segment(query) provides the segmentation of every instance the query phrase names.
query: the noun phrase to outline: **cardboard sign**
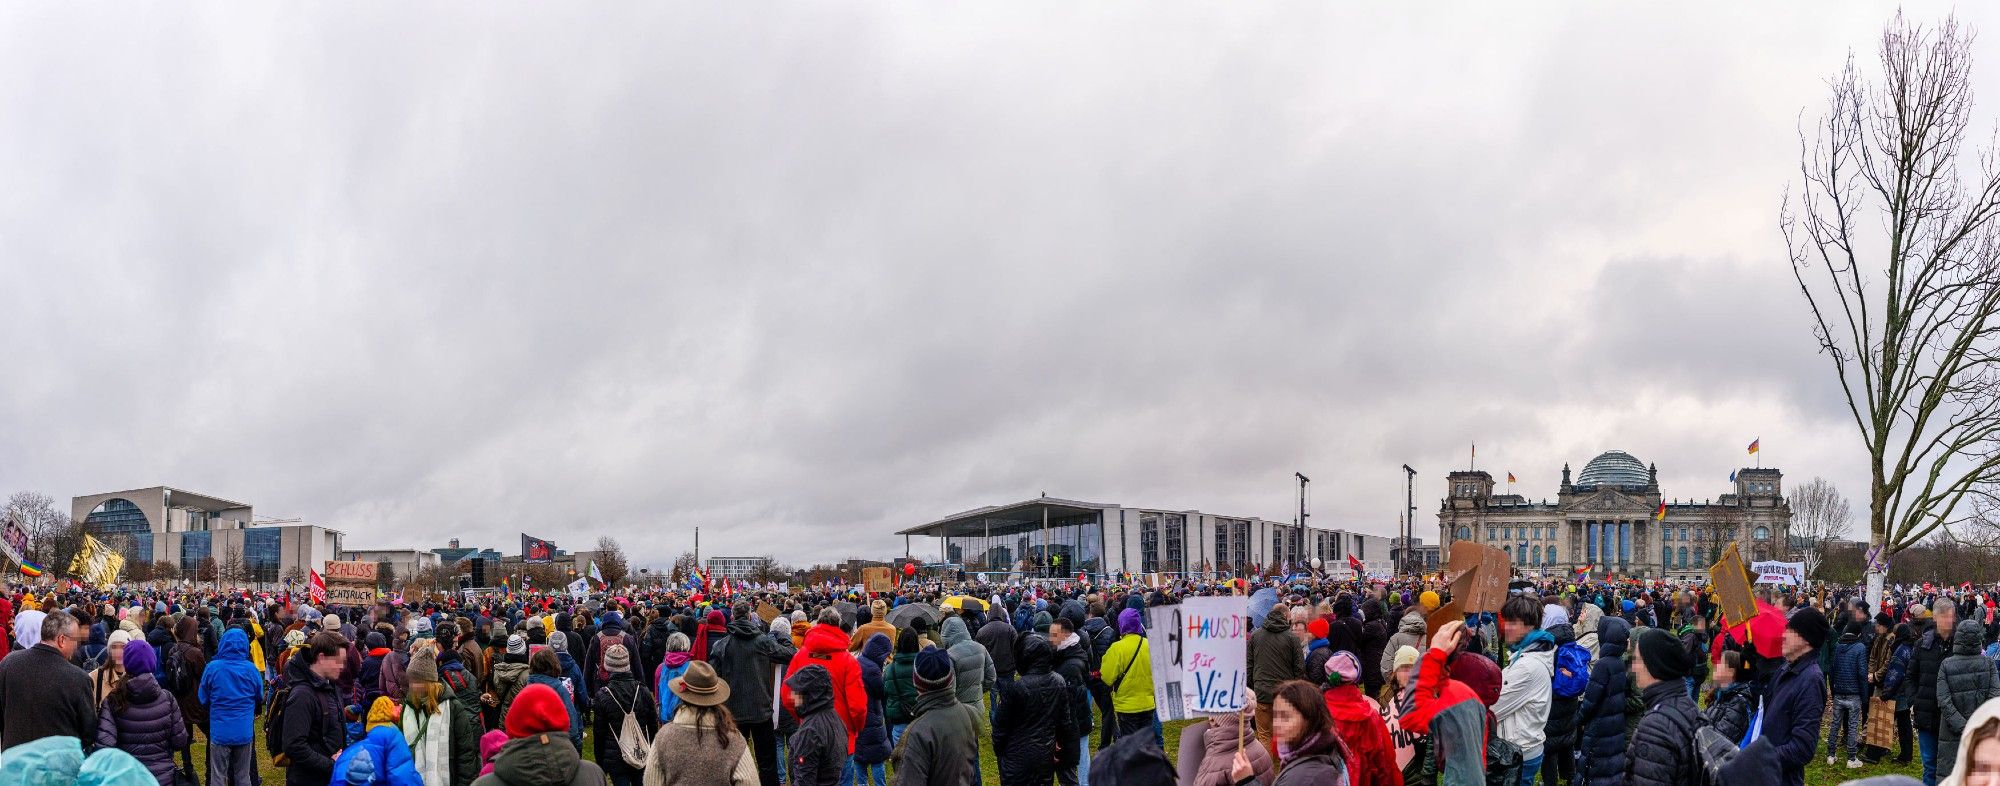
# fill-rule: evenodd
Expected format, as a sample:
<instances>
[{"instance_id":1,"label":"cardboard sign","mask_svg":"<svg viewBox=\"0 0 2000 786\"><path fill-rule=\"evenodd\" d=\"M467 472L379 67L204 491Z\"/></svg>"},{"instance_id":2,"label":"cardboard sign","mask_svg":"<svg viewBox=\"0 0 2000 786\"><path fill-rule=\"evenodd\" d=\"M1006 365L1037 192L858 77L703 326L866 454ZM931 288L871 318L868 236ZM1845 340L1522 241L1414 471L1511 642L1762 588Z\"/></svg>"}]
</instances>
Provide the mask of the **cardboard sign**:
<instances>
[{"instance_id":1,"label":"cardboard sign","mask_svg":"<svg viewBox=\"0 0 2000 786\"><path fill-rule=\"evenodd\" d=\"M377 563L360 561L327 561L323 577L327 583L345 583L373 585L377 582Z\"/></svg>"},{"instance_id":2,"label":"cardboard sign","mask_svg":"<svg viewBox=\"0 0 2000 786\"><path fill-rule=\"evenodd\" d=\"M1721 557L1708 571L1716 592L1716 601L1725 619L1732 625L1748 620L1756 613L1755 601L1749 578L1745 572L1736 544L1732 542L1724 551Z\"/></svg>"},{"instance_id":3,"label":"cardboard sign","mask_svg":"<svg viewBox=\"0 0 2000 786\"><path fill-rule=\"evenodd\" d=\"M768 602L760 602L756 608L756 614L767 626L774 619L780 615L780 610Z\"/></svg>"},{"instance_id":4,"label":"cardboard sign","mask_svg":"<svg viewBox=\"0 0 2000 786\"><path fill-rule=\"evenodd\" d=\"M325 590L325 602L331 605L340 606L369 606L375 602L376 595L372 586L365 587L352 584L328 584Z\"/></svg>"},{"instance_id":5,"label":"cardboard sign","mask_svg":"<svg viewBox=\"0 0 2000 786\"><path fill-rule=\"evenodd\" d=\"M1187 598L1181 605L1180 633L1182 654L1181 694L1187 712L1218 714L1239 712L1249 700L1246 657L1249 634L1253 627L1244 603L1228 596Z\"/></svg>"},{"instance_id":6,"label":"cardboard sign","mask_svg":"<svg viewBox=\"0 0 2000 786\"><path fill-rule=\"evenodd\" d=\"M870 593L884 593L893 592L893 587L890 569L885 567L868 567L862 569L862 574L864 590Z\"/></svg>"},{"instance_id":7,"label":"cardboard sign","mask_svg":"<svg viewBox=\"0 0 2000 786\"><path fill-rule=\"evenodd\" d=\"M1463 622L1465 613L1461 603L1455 598L1429 614L1426 618L1426 630L1424 640L1419 648L1420 654L1434 640L1439 629L1449 622L1454 621Z\"/></svg>"},{"instance_id":8,"label":"cardboard sign","mask_svg":"<svg viewBox=\"0 0 2000 786\"><path fill-rule=\"evenodd\" d=\"M1511 559L1505 551L1469 541L1456 541L1451 546L1451 553L1446 572L1454 576L1451 586L1451 594L1455 602L1462 607L1464 613L1497 613L1507 597L1507 585L1511 576Z\"/></svg>"}]
</instances>

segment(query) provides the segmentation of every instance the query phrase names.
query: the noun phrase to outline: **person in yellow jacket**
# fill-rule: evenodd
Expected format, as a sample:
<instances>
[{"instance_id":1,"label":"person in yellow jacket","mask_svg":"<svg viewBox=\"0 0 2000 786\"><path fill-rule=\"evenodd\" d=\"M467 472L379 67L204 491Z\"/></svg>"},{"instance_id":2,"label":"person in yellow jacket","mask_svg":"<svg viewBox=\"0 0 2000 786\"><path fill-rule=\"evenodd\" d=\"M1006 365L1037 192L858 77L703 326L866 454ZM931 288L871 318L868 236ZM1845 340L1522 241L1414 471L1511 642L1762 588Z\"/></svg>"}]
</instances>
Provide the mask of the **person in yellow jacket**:
<instances>
[{"instance_id":1,"label":"person in yellow jacket","mask_svg":"<svg viewBox=\"0 0 2000 786\"><path fill-rule=\"evenodd\" d=\"M264 630L255 615L250 615L248 619L250 624L250 641L254 643L250 648L250 659L260 675L268 675L273 673L266 668L264 648L261 644L264 640Z\"/></svg>"},{"instance_id":2,"label":"person in yellow jacket","mask_svg":"<svg viewBox=\"0 0 2000 786\"><path fill-rule=\"evenodd\" d=\"M1149 731L1155 736L1155 743L1164 747L1163 731L1158 721L1155 707L1150 649L1139 610L1128 607L1120 612L1118 618L1119 637L1106 650L1100 662L1100 679L1111 688L1113 710L1116 717L1116 733L1119 737Z\"/></svg>"}]
</instances>

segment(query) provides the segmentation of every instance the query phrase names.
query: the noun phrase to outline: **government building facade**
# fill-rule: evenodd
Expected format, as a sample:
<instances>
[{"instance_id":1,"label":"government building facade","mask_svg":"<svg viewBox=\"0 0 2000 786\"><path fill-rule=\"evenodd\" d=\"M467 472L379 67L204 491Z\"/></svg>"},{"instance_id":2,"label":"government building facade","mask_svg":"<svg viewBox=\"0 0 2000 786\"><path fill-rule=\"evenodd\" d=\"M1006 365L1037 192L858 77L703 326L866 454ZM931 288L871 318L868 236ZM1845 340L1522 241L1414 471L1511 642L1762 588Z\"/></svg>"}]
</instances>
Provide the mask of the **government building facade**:
<instances>
[{"instance_id":1,"label":"government building facade","mask_svg":"<svg viewBox=\"0 0 2000 786\"><path fill-rule=\"evenodd\" d=\"M1745 561L1786 559L1791 510L1783 494L1782 473L1776 468L1742 468L1733 473L1730 491L1713 500L1687 501L1662 497L1655 468L1617 449L1592 458L1573 482L1567 463L1555 501L1532 501L1519 494L1494 494L1495 480L1485 471L1451 472L1439 512L1441 544L1466 539L1504 549L1523 576L1565 576L1589 565L1592 579L1607 577L1705 581L1709 564L1733 541ZM1664 520L1654 518L1663 500L1667 504Z\"/></svg>"}]
</instances>

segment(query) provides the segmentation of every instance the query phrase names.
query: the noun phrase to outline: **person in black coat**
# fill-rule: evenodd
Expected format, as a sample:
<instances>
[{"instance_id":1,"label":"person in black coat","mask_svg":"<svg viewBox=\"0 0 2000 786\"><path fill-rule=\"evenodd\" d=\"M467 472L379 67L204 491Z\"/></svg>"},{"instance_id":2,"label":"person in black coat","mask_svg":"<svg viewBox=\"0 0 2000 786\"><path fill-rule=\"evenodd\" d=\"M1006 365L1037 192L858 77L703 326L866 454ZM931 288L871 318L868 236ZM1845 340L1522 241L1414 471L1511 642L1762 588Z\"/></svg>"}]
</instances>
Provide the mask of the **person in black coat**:
<instances>
[{"instance_id":1,"label":"person in black coat","mask_svg":"<svg viewBox=\"0 0 2000 786\"><path fill-rule=\"evenodd\" d=\"M1803 786L1805 768L1816 753L1826 702L1826 684L1817 662L1816 650L1825 645L1830 629L1823 616L1810 607L1797 610L1787 622L1781 645L1785 666L1774 676L1764 710L1761 738L1769 739L1778 752L1783 786Z\"/></svg>"},{"instance_id":2,"label":"person in black coat","mask_svg":"<svg viewBox=\"0 0 2000 786\"><path fill-rule=\"evenodd\" d=\"M1047 784L1059 768L1074 769L1078 761L1077 742L1081 736L1076 729L1069 687L1060 676L1053 673L1055 651L1049 641L1038 634L1029 634L1021 640L1017 662L1023 672L1004 693L994 718L992 736L1002 784Z\"/></svg>"},{"instance_id":3,"label":"person in black coat","mask_svg":"<svg viewBox=\"0 0 2000 786\"><path fill-rule=\"evenodd\" d=\"M1700 765L1694 735L1699 725L1699 714L1682 681L1693 669L1694 661L1680 641L1673 635L1657 628L1646 628L1640 634L1631 670L1634 684L1640 691L1646 709L1628 745L1625 779L1626 786L1677 786L1701 781Z\"/></svg>"},{"instance_id":4,"label":"person in black coat","mask_svg":"<svg viewBox=\"0 0 2000 786\"><path fill-rule=\"evenodd\" d=\"M632 672L630 655L623 646L614 644L606 649L604 660L609 677L592 698L593 734L595 759L608 781L614 784L637 784L643 780L644 770L627 762L618 746L617 734L621 734L626 713L634 713L644 735L648 741L658 732L659 712L653 692L639 683Z\"/></svg>"},{"instance_id":5,"label":"person in black coat","mask_svg":"<svg viewBox=\"0 0 2000 786\"><path fill-rule=\"evenodd\" d=\"M731 690L726 706L753 752L764 786L774 786L778 783L776 734L771 700L773 666L787 665L796 652L790 640L768 635L746 604L739 603L732 611L726 635L710 641L706 659Z\"/></svg>"},{"instance_id":6,"label":"person in black coat","mask_svg":"<svg viewBox=\"0 0 2000 786\"><path fill-rule=\"evenodd\" d=\"M1937 692L1938 676L1942 661L1950 655L1952 630L1957 618L1955 605L1948 599L1940 599L1935 603L1931 619L1920 623L1908 677L1912 700L1912 719L1921 754L1923 782L1935 784L1937 763L1936 751L1940 717Z\"/></svg>"},{"instance_id":7,"label":"person in black coat","mask_svg":"<svg viewBox=\"0 0 2000 786\"><path fill-rule=\"evenodd\" d=\"M80 625L74 617L58 610L45 616L36 632L42 638L31 647L12 651L0 663L0 747L10 748L49 736L69 736L88 743L94 740L97 728L94 693L90 678L70 660L79 647ZM10 636L12 631L0 630L0 636Z\"/></svg>"},{"instance_id":8,"label":"person in black coat","mask_svg":"<svg viewBox=\"0 0 2000 786\"><path fill-rule=\"evenodd\" d=\"M1569 696L1552 695L1549 714L1544 726L1545 739L1544 756L1541 768L1541 781L1547 784L1565 784L1574 781L1578 723L1582 696ZM1558 623L1545 628L1555 639L1558 648L1575 642L1572 624Z\"/></svg>"},{"instance_id":9,"label":"person in black coat","mask_svg":"<svg viewBox=\"0 0 2000 786\"><path fill-rule=\"evenodd\" d=\"M1703 723L1712 727L1728 741L1740 743L1749 730L1751 694L1749 683L1738 681L1744 661L1742 653L1735 650L1726 650L1715 667L1713 677L1718 686L1704 712Z\"/></svg>"},{"instance_id":10,"label":"person in black coat","mask_svg":"<svg viewBox=\"0 0 2000 786\"><path fill-rule=\"evenodd\" d=\"M787 741L787 782L795 786L838 786L848 761L847 728L834 708L832 679L829 670L819 665L808 665L795 672L786 680L793 711L799 718L798 730Z\"/></svg>"},{"instance_id":11,"label":"person in black coat","mask_svg":"<svg viewBox=\"0 0 2000 786\"><path fill-rule=\"evenodd\" d=\"M1620 786L1625 778L1626 708L1630 676L1622 657L1628 643L1630 627L1621 616L1606 615L1599 621L1598 642L1600 656L1592 663L1589 679L1579 710L1582 764L1578 780L1589 786Z\"/></svg>"},{"instance_id":12,"label":"person in black coat","mask_svg":"<svg viewBox=\"0 0 2000 786\"><path fill-rule=\"evenodd\" d=\"M975 630L973 639L987 650L993 662L996 675L996 694L1002 685L1012 681L1017 670L1015 656L1017 634L1012 624L999 614Z\"/></svg>"},{"instance_id":13,"label":"person in black coat","mask_svg":"<svg viewBox=\"0 0 2000 786\"><path fill-rule=\"evenodd\" d=\"M1390 631L1381 600L1370 598L1361 604L1363 620L1359 655L1364 696L1378 696L1385 679L1381 665ZM1321 671L1308 670L1308 677L1325 672Z\"/></svg>"},{"instance_id":14,"label":"person in black coat","mask_svg":"<svg viewBox=\"0 0 2000 786\"><path fill-rule=\"evenodd\" d=\"M1074 621L1066 617L1058 617L1051 626L1051 642L1055 648L1054 673L1061 677L1069 688L1069 704L1077 734L1078 764L1076 768L1059 768L1056 781L1064 786L1071 786L1079 782L1079 776L1087 774L1090 766L1089 737L1093 730L1092 699L1088 689L1088 662L1092 643L1080 634Z\"/></svg>"},{"instance_id":15,"label":"person in black coat","mask_svg":"<svg viewBox=\"0 0 2000 786\"><path fill-rule=\"evenodd\" d=\"M322 632L308 639L306 648L289 659L283 676L289 691L282 709L281 755L287 758L286 783L290 786L323 786L332 780L333 756L346 744L346 729L342 721L342 704L332 679L344 669L347 641L337 634Z\"/></svg>"}]
</instances>

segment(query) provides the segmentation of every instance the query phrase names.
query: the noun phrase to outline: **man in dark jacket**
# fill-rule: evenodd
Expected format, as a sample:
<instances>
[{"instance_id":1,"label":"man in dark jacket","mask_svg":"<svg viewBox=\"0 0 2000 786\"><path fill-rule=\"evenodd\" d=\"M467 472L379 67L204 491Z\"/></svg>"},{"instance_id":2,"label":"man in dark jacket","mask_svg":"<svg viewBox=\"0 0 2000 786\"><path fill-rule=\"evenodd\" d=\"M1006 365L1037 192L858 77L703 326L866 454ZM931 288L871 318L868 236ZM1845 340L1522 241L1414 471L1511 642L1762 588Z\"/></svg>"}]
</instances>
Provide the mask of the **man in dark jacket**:
<instances>
[{"instance_id":1,"label":"man in dark jacket","mask_svg":"<svg viewBox=\"0 0 2000 786\"><path fill-rule=\"evenodd\" d=\"M1781 651L1786 663L1774 677L1765 707L1761 736L1770 740L1777 750L1782 774L1781 786L1803 786L1805 768L1815 754L1826 703L1825 684L1817 663L1816 650L1825 645L1830 629L1822 614L1806 606L1793 613L1782 635Z\"/></svg>"},{"instance_id":2,"label":"man in dark jacket","mask_svg":"<svg viewBox=\"0 0 2000 786\"><path fill-rule=\"evenodd\" d=\"M1089 641L1090 649L1087 661L1087 675L1091 698L1098 711L1099 747L1108 746L1115 737L1114 710L1109 686L1100 679L1103 652L1116 640L1118 633L1116 626L1106 619L1102 603L1093 603L1090 608L1092 614L1086 621L1080 633Z\"/></svg>"},{"instance_id":3,"label":"man in dark jacket","mask_svg":"<svg viewBox=\"0 0 2000 786\"><path fill-rule=\"evenodd\" d=\"M1630 676L1623 657L1629 637L1630 627L1621 616L1605 615L1599 620L1598 639L1599 658L1592 663L1586 688L1579 710L1582 762L1578 780L1589 786L1617 786L1622 783L1626 769L1626 707Z\"/></svg>"},{"instance_id":4,"label":"man in dark jacket","mask_svg":"<svg viewBox=\"0 0 2000 786\"><path fill-rule=\"evenodd\" d=\"M1581 695L1565 697L1552 692L1549 715L1544 726L1545 747L1541 771L1541 782L1547 784L1567 784L1574 781L1577 720L1580 713ZM1545 606L1543 624L1555 641L1558 652L1563 645L1576 643L1572 625L1564 621L1567 617L1559 605Z\"/></svg>"},{"instance_id":5,"label":"man in dark jacket","mask_svg":"<svg viewBox=\"0 0 2000 786\"><path fill-rule=\"evenodd\" d=\"M1013 626L1001 616L996 616L977 629L973 636L974 640L987 650L994 666L996 678L994 691L995 697L993 705L989 707L989 720L997 710L998 696L1004 694L1006 687L1018 673L1015 655L1017 634Z\"/></svg>"},{"instance_id":6,"label":"man in dark jacket","mask_svg":"<svg viewBox=\"0 0 2000 786\"><path fill-rule=\"evenodd\" d=\"M75 617L63 611L48 612L39 625L40 641L29 648L11 651L0 664L0 748L12 748L44 737L59 736L77 737L88 750L96 738L98 721L90 678L72 662L82 636L80 625ZM0 639L11 635L13 631L0 631Z\"/></svg>"},{"instance_id":7,"label":"man in dark jacket","mask_svg":"<svg viewBox=\"0 0 2000 786\"><path fill-rule=\"evenodd\" d=\"M1060 676L1053 673L1055 650L1046 638L1030 633L1021 640L1019 658L1021 676L1008 687L994 719L992 736L1002 783L1047 784L1054 774L1064 769L1074 771L1078 760L1076 744L1080 736L1076 731L1069 687Z\"/></svg>"},{"instance_id":8,"label":"man in dark jacket","mask_svg":"<svg viewBox=\"0 0 2000 786\"><path fill-rule=\"evenodd\" d=\"M310 637L305 648L289 660L283 677L290 691L282 710L280 749L289 762L286 771L287 786L323 786L330 781L334 764L333 756L345 746L346 732L342 719L342 705L333 681L344 667L347 641L338 634L323 632Z\"/></svg>"},{"instance_id":9,"label":"man in dark jacket","mask_svg":"<svg viewBox=\"0 0 2000 786\"><path fill-rule=\"evenodd\" d=\"M1078 756L1077 767L1057 770L1057 782L1063 786L1074 786L1088 771L1090 764L1089 738L1093 728L1092 701L1087 685L1087 666L1090 644L1076 629L1076 623L1071 617L1059 617L1052 623L1050 641L1055 649L1054 673L1061 677L1070 690L1068 702L1077 734L1076 748Z\"/></svg>"},{"instance_id":10,"label":"man in dark jacket","mask_svg":"<svg viewBox=\"0 0 2000 786\"><path fill-rule=\"evenodd\" d=\"M1694 661L1677 637L1661 629L1647 628L1640 634L1631 669L1634 684L1640 691L1646 709L1628 745L1625 783L1629 786L1674 786L1700 782L1701 776L1694 734L1699 726L1698 712L1682 681L1693 669Z\"/></svg>"},{"instance_id":11,"label":"man in dark jacket","mask_svg":"<svg viewBox=\"0 0 2000 786\"><path fill-rule=\"evenodd\" d=\"M1355 654L1359 655L1363 688L1367 696L1377 696L1385 680L1381 665L1384 655L1384 650L1390 633L1381 600L1370 598L1361 604L1363 620L1359 644L1361 649ZM1314 673L1308 668L1308 675Z\"/></svg>"},{"instance_id":12,"label":"man in dark jacket","mask_svg":"<svg viewBox=\"0 0 2000 786\"><path fill-rule=\"evenodd\" d=\"M1247 655L1248 684L1254 692L1257 703L1255 713L1257 738L1269 749L1273 762L1278 760L1274 738L1271 733L1272 703L1275 699L1277 686L1288 680L1305 679L1303 643L1291 629L1288 607L1280 602L1267 614L1262 626L1251 635Z\"/></svg>"},{"instance_id":13,"label":"man in dark jacket","mask_svg":"<svg viewBox=\"0 0 2000 786\"><path fill-rule=\"evenodd\" d=\"M1861 640L1860 629L1864 623L1852 622L1843 631L1833 647L1832 670L1829 682L1832 695L1832 718L1828 726L1828 764L1833 765L1844 746L1847 753L1847 764L1850 769L1860 769L1859 752L1861 716L1868 675L1868 645Z\"/></svg>"},{"instance_id":14,"label":"man in dark jacket","mask_svg":"<svg viewBox=\"0 0 2000 786\"><path fill-rule=\"evenodd\" d=\"M826 667L814 663L799 669L786 680L793 711L800 718L797 730L787 742L787 767L788 783L798 786L838 786L848 760L848 729L834 708L834 689L831 675Z\"/></svg>"},{"instance_id":15,"label":"man in dark jacket","mask_svg":"<svg viewBox=\"0 0 2000 786\"><path fill-rule=\"evenodd\" d=\"M1955 604L1951 600L1940 598L1934 605L1931 619L1918 633L1908 676L1912 698L1912 717L1922 762L1922 781L1929 786L1937 784L1937 749L1939 725L1938 694L1937 690L1939 669L1944 659L1950 654L1952 630L1957 620Z\"/></svg>"},{"instance_id":16,"label":"man in dark jacket","mask_svg":"<svg viewBox=\"0 0 2000 786\"><path fill-rule=\"evenodd\" d=\"M1976 619L1967 619L1959 622L1953 633L1952 654L1940 664L1937 688L1939 716L1936 777L1943 779L1951 775L1956 763L1959 744L1965 733L1968 720L1981 704L2000 695L2000 678L1996 678L1994 662L1982 655L1981 648L1984 636L1984 625Z\"/></svg>"},{"instance_id":17,"label":"man in dark jacket","mask_svg":"<svg viewBox=\"0 0 2000 786\"><path fill-rule=\"evenodd\" d=\"M731 689L726 705L741 732L754 750L763 786L778 786L775 729L771 713L772 667L787 665L796 652L790 641L768 634L752 614L748 604L738 604L733 610L733 619L727 624L727 635L710 642L709 662Z\"/></svg>"},{"instance_id":18,"label":"man in dark jacket","mask_svg":"<svg viewBox=\"0 0 2000 786\"><path fill-rule=\"evenodd\" d=\"M953 663L948 653L931 647L916 657L914 683L918 691L917 718L907 728L892 754L895 786L973 786L980 774L979 749L980 720L976 708L960 703L956 698Z\"/></svg>"}]
</instances>

